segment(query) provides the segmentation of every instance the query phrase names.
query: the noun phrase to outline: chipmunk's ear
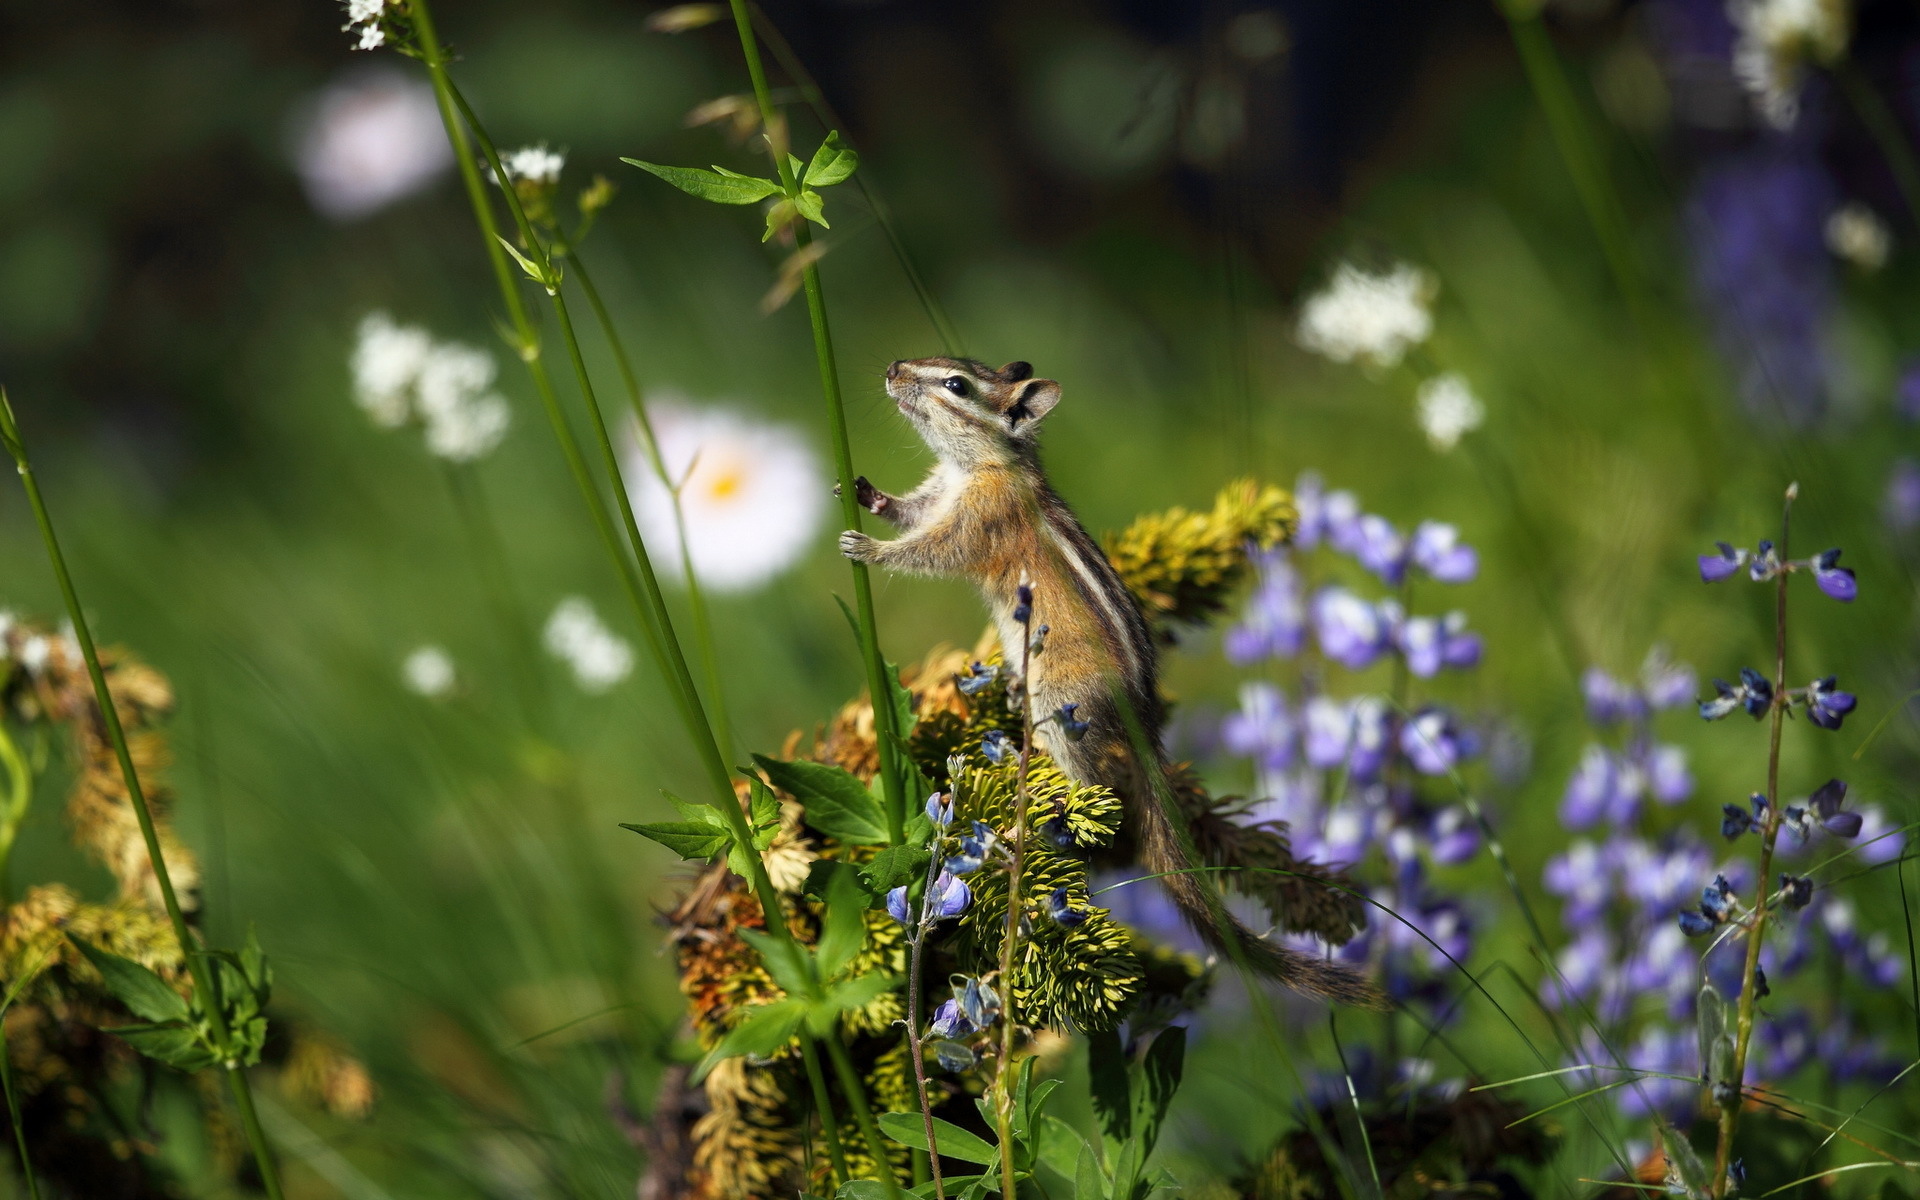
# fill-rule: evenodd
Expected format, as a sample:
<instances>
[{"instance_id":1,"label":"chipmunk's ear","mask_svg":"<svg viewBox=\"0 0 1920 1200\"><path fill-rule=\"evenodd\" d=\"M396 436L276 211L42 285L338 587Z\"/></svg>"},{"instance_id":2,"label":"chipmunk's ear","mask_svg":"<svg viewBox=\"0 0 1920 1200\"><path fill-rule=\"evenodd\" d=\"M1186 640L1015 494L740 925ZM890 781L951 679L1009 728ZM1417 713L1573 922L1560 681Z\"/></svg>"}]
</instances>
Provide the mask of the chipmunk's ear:
<instances>
[{"instance_id":1,"label":"chipmunk's ear","mask_svg":"<svg viewBox=\"0 0 1920 1200\"><path fill-rule=\"evenodd\" d=\"M1057 382L1049 379L1036 379L1025 383L1020 387L1013 402L1005 411L1004 415L1009 433L1018 436L1027 435L1061 400L1061 388Z\"/></svg>"},{"instance_id":2,"label":"chipmunk's ear","mask_svg":"<svg viewBox=\"0 0 1920 1200\"><path fill-rule=\"evenodd\" d=\"M1032 376L1033 370L1031 364L1024 361L1015 361L1007 364L1001 368L999 373L1006 382L1018 382L1026 380Z\"/></svg>"}]
</instances>

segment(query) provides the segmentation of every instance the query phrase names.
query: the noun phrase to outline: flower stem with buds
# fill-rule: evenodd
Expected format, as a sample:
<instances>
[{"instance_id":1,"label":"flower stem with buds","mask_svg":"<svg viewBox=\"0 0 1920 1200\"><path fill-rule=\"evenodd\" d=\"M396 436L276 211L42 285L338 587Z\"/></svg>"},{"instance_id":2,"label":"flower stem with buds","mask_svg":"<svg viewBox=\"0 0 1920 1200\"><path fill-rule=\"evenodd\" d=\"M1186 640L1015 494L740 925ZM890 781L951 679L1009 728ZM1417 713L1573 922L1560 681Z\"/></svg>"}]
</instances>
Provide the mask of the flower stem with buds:
<instances>
[{"instance_id":1,"label":"flower stem with buds","mask_svg":"<svg viewBox=\"0 0 1920 1200\"><path fill-rule=\"evenodd\" d=\"M1744 1090L1744 1075L1754 1022L1755 996L1760 954L1769 913L1769 884L1773 856L1783 814L1779 785L1779 763L1783 727L1788 705L1786 666L1787 626L1787 589L1790 572L1782 569L1776 578L1776 674L1770 721L1766 822L1760 832L1762 841L1755 898L1747 930L1747 943L1737 1010L1736 1039L1729 1086L1720 1099L1713 1186L1715 1200L1724 1200L1730 1188L1729 1168ZM1783 506L1779 556L1788 560L1791 506L1797 495L1797 483L1788 487Z\"/></svg>"},{"instance_id":2,"label":"flower stem with buds","mask_svg":"<svg viewBox=\"0 0 1920 1200\"><path fill-rule=\"evenodd\" d=\"M924 889L910 934L909 980L905 1024L908 1044L927 1144L931 1178L937 1200L946 1200L925 1068L923 1042L918 1023L923 985L925 943L932 926L932 905L930 897L940 865L940 839L936 833L934 848L927 871Z\"/></svg>"},{"instance_id":3,"label":"flower stem with buds","mask_svg":"<svg viewBox=\"0 0 1920 1200\"><path fill-rule=\"evenodd\" d=\"M231 1054L232 1037L207 953L202 950L185 917L172 882L147 797L132 758L129 745L99 659L97 649L6 394L0 388L0 438L17 467L87 668L107 738L113 747L164 906L214 1044L224 1056ZM238 1061L228 1056L223 1065L269 1200L281 1200L282 1193L277 1164L257 1113L245 1070Z\"/></svg>"},{"instance_id":4,"label":"flower stem with buds","mask_svg":"<svg viewBox=\"0 0 1920 1200\"><path fill-rule=\"evenodd\" d=\"M1007 893L1007 914L1000 961L1002 1043L999 1067L996 1113L1001 1155L1002 1196L1016 1197L1012 1126L1015 1074L1013 1062L1016 1026L1015 991L1012 979L1017 945L1025 914L1020 898L1027 826L1029 791L1029 770L1034 734L1030 672L1035 627L1029 602L1027 620L1022 623L1021 672L1022 739L1018 761Z\"/></svg>"}]
</instances>

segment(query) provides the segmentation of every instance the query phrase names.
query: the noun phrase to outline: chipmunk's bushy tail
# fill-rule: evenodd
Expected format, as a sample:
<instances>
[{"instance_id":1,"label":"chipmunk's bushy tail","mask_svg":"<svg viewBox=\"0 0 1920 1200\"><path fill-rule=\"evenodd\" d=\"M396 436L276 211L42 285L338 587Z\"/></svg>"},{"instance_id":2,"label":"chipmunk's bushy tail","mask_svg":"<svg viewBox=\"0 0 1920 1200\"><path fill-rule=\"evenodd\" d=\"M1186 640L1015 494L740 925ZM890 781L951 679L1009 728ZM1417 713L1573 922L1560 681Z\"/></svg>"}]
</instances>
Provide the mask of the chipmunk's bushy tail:
<instances>
[{"instance_id":1,"label":"chipmunk's bushy tail","mask_svg":"<svg viewBox=\"0 0 1920 1200\"><path fill-rule=\"evenodd\" d=\"M1149 871L1162 875L1159 880L1193 930L1224 958L1301 993L1366 1008L1385 1009L1386 999L1370 981L1352 967L1268 941L1231 916L1194 868L1182 839L1170 822L1157 796L1150 790L1143 796L1135 795L1138 862Z\"/></svg>"}]
</instances>

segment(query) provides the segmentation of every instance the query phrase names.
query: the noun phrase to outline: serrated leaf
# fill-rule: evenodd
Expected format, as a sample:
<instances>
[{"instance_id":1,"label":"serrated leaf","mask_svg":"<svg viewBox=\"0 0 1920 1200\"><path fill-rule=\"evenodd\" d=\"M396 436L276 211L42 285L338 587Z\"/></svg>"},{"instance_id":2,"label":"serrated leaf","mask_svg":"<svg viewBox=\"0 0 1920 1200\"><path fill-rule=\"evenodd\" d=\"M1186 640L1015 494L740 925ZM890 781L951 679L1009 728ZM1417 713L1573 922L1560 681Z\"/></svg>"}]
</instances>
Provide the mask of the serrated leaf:
<instances>
[{"instance_id":1,"label":"serrated leaf","mask_svg":"<svg viewBox=\"0 0 1920 1200\"><path fill-rule=\"evenodd\" d=\"M811 989L811 983L803 957L807 952L791 942L777 939L763 931L741 928L736 932L760 953L764 965L776 984L792 996L806 995Z\"/></svg>"},{"instance_id":2,"label":"serrated leaf","mask_svg":"<svg viewBox=\"0 0 1920 1200\"><path fill-rule=\"evenodd\" d=\"M1126 1050L1117 1031L1089 1033L1089 1084L1091 1101L1110 1155L1131 1136L1133 1107Z\"/></svg>"},{"instance_id":3,"label":"serrated leaf","mask_svg":"<svg viewBox=\"0 0 1920 1200\"><path fill-rule=\"evenodd\" d=\"M799 799L806 808L805 822L822 834L851 845L879 844L888 840L883 809L854 775L837 766L800 761L786 762L755 754L754 759L774 785Z\"/></svg>"},{"instance_id":4,"label":"serrated leaf","mask_svg":"<svg viewBox=\"0 0 1920 1200\"><path fill-rule=\"evenodd\" d=\"M190 1016L187 1001L176 992L159 976L145 966L94 946L83 939L69 935L72 942L102 975L106 989L132 1013L148 1022L161 1023L186 1020Z\"/></svg>"},{"instance_id":5,"label":"serrated leaf","mask_svg":"<svg viewBox=\"0 0 1920 1200\"><path fill-rule=\"evenodd\" d=\"M182 1021L156 1024L103 1028L103 1032L119 1037L144 1055L184 1071L193 1072L213 1065L219 1060L200 1038L196 1030Z\"/></svg>"},{"instance_id":6,"label":"serrated leaf","mask_svg":"<svg viewBox=\"0 0 1920 1200\"><path fill-rule=\"evenodd\" d=\"M923 878L931 858L930 853L918 846L905 845L888 847L878 852L870 863L861 869L861 874L869 889L876 895L882 896L894 888L909 885Z\"/></svg>"},{"instance_id":7,"label":"serrated leaf","mask_svg":"<svg viewBox=\"0 0 1920 1200\"><path fill-rule=\"evenodd\" d=\"M878 997L898 985L899 978L878 972L870 973L829 986L820 1001L811 1007L808 1016L809 1028L819 1037L833 1036L836 1021L841 1013L864 1007Z\"/></svg>"},{"instance_id":8,"label":"serrated leaf","mask_svg":"<svg viewBox=\"0 0 1920 1200\"><path fill-rule=\"evenodd\" d=\"M831 228L824 216L823 199L818 192L808 189L800 191L792 200L794 206L801 215L825 228Z\"/></svg>"},{"instance_id":9,"label":"serrated leaf","mask_svg":"<svg viewBox=\"0 0 1920 1200\"><path fill-rule=\"evenodd\" d=\"M631 158L621 160L638 167L689 194L715 203L741 205L754 203L780 193L780 185L770 180L716 169L712 171L655 164Z\"/></svg>"},{"instance_id":10,"label":"serrated leaf","mask_svg":"<svg viewBox=\"0 0 1920 1200\"><path fill-rule=\"evenodd\" d=\"M733 841L730 835L704 822L682 821L643 824L621 823L620 827L637 833L662 845L687 860L704 860L713 858L728 848Z\"/></svg>"},{"instance_id":11,"label":"serrated leaf","mask_svg":"<svg viewBox=\"0 0 1920 1200\"><path fill-rule=\"evenodd\" d=\"M936 1117L932 1120L939 1155L990 1166L1000 1162L999 1150L995 1146L965 1129ZM882 1131L895 1142L918 1150L928 1150L925 1128L925 1117L920 1113L893 1112L880 1115L877 1120Z\"/></svg>"},{"instance_id":12,"label":"serrated leaf","mask_svg":"<svg viewBox=\"0 0 1920 1200\"><path fill-rule=\"evenodd\" d=\"M828 878L825 914L816 952L818 968L822 978L830 978L839 973L859 952L865 943L866 931L864 914L869 896L852 872L835 872Z\"/></svg>"},{"instance_id":13,"label":"serrated leaf","mask_svg":"<svg viewBox=\"0 0 1920 1200\"><path fill-rule=\"evenodd\" d=\"M815 188L827 187L843 181L851 176L858 166L859 157L856 152L840 143L837 131L831 131L816 150L802 177L805 186Z\"/></svg>"},{"instance_id":14,"label":"serrated leaf","mask_svg":"<svg viewBox=\"0 0 1920 1200\"><path fill-rule=\"evenodd\" d=\"M912 692L900 681L900 669L894 664L888 661L885 665L885 674L891 705L895 719L895 732L902 741L910 737L917 723L917 717Z\"/></svg>"},{"instance_id":15,"label":"serrated leaf","mask_svg":"<svg viewBox=\"0 0 1920 1200\"><path fill-rule=\"evenodd\" d=\"M1186 1030L1182 1027L1174 1026L1159 1032L1145 1055L1136 1078L1134 1130L1141 1143L1142 1158L1151 1153L1165 1117L1180 1083L1184 1063Z\"/></svg>"},{"instance_id":16,"label":"serrated leaf","mask_svg":"<svg viewBox=\"0 0 1920 1200\"><path fill-rule=\"evenodd\" d=\"M1074 1200L1107 1200L1106 1183L1096 1156L1091 1145L1083 1144L1078 1159L1075 1174Z\"/></svg>"},{"instance_id":17,"label":"serrated leaf","mask_svg":"<svg viewBox=\"0 0 1920 1200\"><path fill-rule=\"evenodd\" d=\"M742 1023L727 1034L699 1063L691 1077L696 1084L723 1060L743 1055L766 1058L778 1053L797 1034L805 1014L804 1002L792 997L755 1009Z\"/></svg>"},{"instance_id":18,"label":"serrated leaf","mask_svg":"<svg viewBox=\"0 0 1920 1200\"><path fill-rule=\"evenodd\" d=\"M816 859L810 864L808 877L802 888L803 893L823 902L828 899L835 876L845 875L860 894L862 908L872 908L879 898L868 890L862 868L854 864L830 859Z\"/></svg>"}]
</instances>

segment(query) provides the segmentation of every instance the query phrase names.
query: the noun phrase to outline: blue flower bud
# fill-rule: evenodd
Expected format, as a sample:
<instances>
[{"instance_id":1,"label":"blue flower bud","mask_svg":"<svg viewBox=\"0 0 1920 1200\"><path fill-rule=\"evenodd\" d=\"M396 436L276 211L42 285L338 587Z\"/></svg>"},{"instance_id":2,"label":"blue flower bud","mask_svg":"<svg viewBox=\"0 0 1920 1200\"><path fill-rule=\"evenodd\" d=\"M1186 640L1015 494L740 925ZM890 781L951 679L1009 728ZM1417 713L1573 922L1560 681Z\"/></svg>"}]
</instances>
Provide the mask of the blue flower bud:
<instances>
[{"instance_id":1,"label":"blue flower bud","mask_svg":"<svg viewBox=\"0 0 1920 1200\"><path fill-rule=\"evenodd\" d=\"M1012 614L1014 620L1024 626L1030 621L1032 613L1033 593L1030 585L1023 583L1017 586L1016 597L1016 605Z\"/></svg>"},{"instance_id":2,"label":"blue flower bud","mask_svg":"<svg viewBox=\"0 0 1920 1200\"><path fill-rule=\"evenodd\" d=\"M1857 703L1855 695L1837 689L1837 680L1835 676L1828 676L1809 685L1805 694L1809 719L1818 727L1830 730L1839 730L1846 715L1853 711Z\"/></svg>"},{"instance_id":3,"label":"blue flower bud","mask_svg":"<svg viewBox=\"0 0 1920 1200\"><path fill-rule=\"evenodd\" d=\"M940 792L934 792L927 799L925 809L927 817L936 827L944 829L951 823L953 816L953 804L951 796Z\"/></svg>"},{"instance_id":4,"label":"blue flower bud","mask_svg":"<svg viewBox=\"0 0 1920 1200\"><path fill-rule=\"evenodd\" d=\"M1063 732L1069 742L1078 742L1083 739L1090 726L1088 722L1075 719L1074 714L1079 706L1077 703L1062 704L1055 716Z\"/></svg>"},{"instance_id":5,"label":"blue flower bud","mask_svg":"<svg viewBox=\"0 0 1920 1200\"><path fill-rule=\"evenodd\" d=\"M890 890L887 895L886 902L887 911L899 924L906 925L910 924L910 911L906 886L901 886Z\"/></svg>"},{"instance_id":6,"label":"blue flower bud","mask_svg":"<svg viewBox=\"0 0 1920 1200\"><path fill-rule=\"evenodd\" d=\"M991 764L1002 765L1015 750L1010 740L1002 730L990 730L983 739L981 751Z\"/></svg>"},{"instance_id":7,"label":"blue flower bud","mask_svg":"<svg viewBox=\"0 0 1920 1200\"><path fill-rule=\"evenodd\" d=\"M1000 669L998 665L989 666L976 661L971 664L966 675L956 677L956 686L963 695L971 696L977 694L991 685L998 676Z\"/></svg>"},{"instance_id":8,"label":"blue flower bud","mask_svg":"<svg viewBox=\"0 0 1920 1200\"><path fill-rule=\"evenodd\" d=\"M1713 921L1696 910L1684 910L1678 914L1678 924L1684 934L1689 937L1699 937L1709 932L1716 926Z\"/></svg>"},{"instance_id":9,"label":"blue flower bud","mask_svg":"<svg viewBox=\"0 0 1920 1200\"><path fill-rule=\"evenodd\" d=\"M945 1001L937 1007L931 1024L931 1030L937 1037L946 1038L964 1037L975 1031L974 1027L970 1024L961 1009L958 997Z\"/></svg>"},{"instance_id":10,"label":"blue flower bud","mask_svg":"<svg viewBox=\"0 0 1920 1200\"><path fill-rule=\"evenodd\" d=\"M1703 581L1710 583L1722 581L1732 576L1749 559L1746 550L1737 550L1726 542L1715 542L1719 552L1714 555L1699 556L1698 561L1699 570Z\"/></svg>"},{"instance_id":11,"label":"blue flower bud","mask_svg":"<svg viewBox=\"0 0 1920 1200\"><path fill-rule=\"evenodd\" d=\"M1732 804L1724 804L1723 809L1723 819L1721 825L1722 836L1730 841L1749 831L1753 825L1753 821L1747 810Z\"/></svg>"},{"instance_id":12,"label":"blue flower bud","mask_svg":"<svg viewBox=\"0 0 1920 1200\"><path fill-rule=\"evenodd\" d=\"M1781 902L1788 911L1798 911L1804 909L1811 901L1813 890L1813 882L1810 876L1797 876L1782 872L1780 884L1782 894Z\"/></svg>"},{"instance_id":13,"label":"blue flower bud","mask_svg":"<svg viewBox=\"0 0 1920 1200\"><path fill-rule=\"evenodd\" d=\"M1779 574L1782 565L1771 540L1762 540L1747 566L1750 579L1756 582L1764 582L1774 578Z\"/></svg>"},{"instance_id":14,"label":"blue flower bud","mask_svg":"<svg viewBox=\"0 0 1920 1200\"><path fill-rule=\"evenodd\" d=\"M929 892L927 900L936 919L949 919L960 916L971 902L971 891L966 883L947 872L941 872Z\"/></svg>"},{"instance_id":15,"label":"blue flower bud","mask_svg":"<svg viewBox=\"0 0 1920 1200\"><path fill-rule=\"evenodd\" d=\"M1048 914L1055 923L1067 928L1077 927L1085 922L1090 914L1085 910L1074 907L1069 897L1068 889L1063 886L1054 891L1047 900Z\"/></svg>"},{"instance_id":16,"label":"blue flower bud","mask_svg":"<svg viewBox=\"0 0 1920 1200\"><path fill-rule=\"evenodd\" d=\"M1771 708L1773 700L1773 686L1759 671L1744 666L1741 671L1742 706L1750 716L1757 720Z\"/></svg>"},{"instance_id":17,"label":"blue flower bud","mask_svg":"<svg viewBox=\"0 0 1920 1200\"><path fill-rule=\"evenodd\" d=\"M1711 883L1703 888L1700 905L1700 912L1716 923L1725 922L1730 916L1734 901L1732 887L1723 875L1717 875Z\"/></svg>"},{"instance_id":18,"label":"blue flower bud","mask_svg":"<svg viewBox=\"0 0 1920 1200\"><path fill-rule=\"evenodd\" d=\"M1816 585L1831 598L1843 602L1851 602L1857 596L1857 584L1854 572L1850 569L1837 566L1837 561L1841 553L1840 549L1831 549L1809 560L1814 573Z\"/></svg>"},{"instance_id":19,"label":"blue flower bud","mask_svg":"<svg viewBox=\"0 0 1920 1200\"><path fill-rule=\"evenodd\" d=\"M956 995L962 1015L975 1029L986 1029L998 1019L1001 1008L1001 1000L992 988L977 978L969 978L963 988L956 988Z\"/></svg>"}]
</instances>

